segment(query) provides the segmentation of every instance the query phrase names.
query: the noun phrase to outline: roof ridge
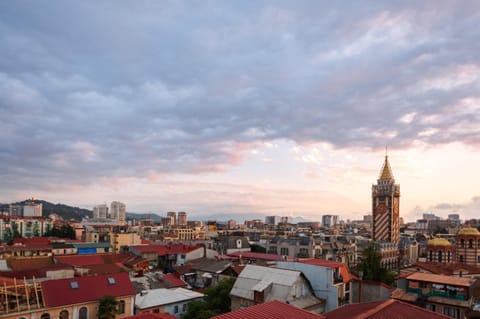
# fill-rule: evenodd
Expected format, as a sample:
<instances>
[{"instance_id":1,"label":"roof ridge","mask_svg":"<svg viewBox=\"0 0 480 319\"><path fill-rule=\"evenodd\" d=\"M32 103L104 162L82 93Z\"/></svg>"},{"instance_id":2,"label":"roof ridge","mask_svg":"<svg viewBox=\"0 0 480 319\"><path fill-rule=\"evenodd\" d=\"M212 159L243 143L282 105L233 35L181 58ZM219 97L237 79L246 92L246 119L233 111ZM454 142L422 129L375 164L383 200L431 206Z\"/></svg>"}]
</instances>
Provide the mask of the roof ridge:
<instances>
[{"instance_id":1,"label":"roof ridge","mask_svg":"<svg viewBox=\"0 0 480 319\"><path fill-rule=\"evenodd\" d=\"M374 314L377 313L390 305L395 302L395 299L389 299L384 302L371 309L364 313L358 315L353 318L356 319L364 319L368 318Z\"/></svg>"}]
</instances>

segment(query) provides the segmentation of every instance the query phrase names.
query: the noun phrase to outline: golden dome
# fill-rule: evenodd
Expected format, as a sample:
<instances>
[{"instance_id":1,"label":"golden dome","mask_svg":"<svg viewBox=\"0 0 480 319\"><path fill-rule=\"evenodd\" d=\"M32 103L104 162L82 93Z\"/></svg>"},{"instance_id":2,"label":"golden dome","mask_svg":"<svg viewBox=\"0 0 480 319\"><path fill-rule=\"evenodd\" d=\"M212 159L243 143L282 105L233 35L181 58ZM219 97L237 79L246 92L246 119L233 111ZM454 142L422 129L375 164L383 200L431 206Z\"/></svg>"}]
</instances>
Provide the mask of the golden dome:
<instances>
[{"instance_id":1,"label":"golden dome","mask_svg":"<svg viewBox=\"0 0 480 319\"><path fill-rule=\"evenodd\" d=\"M453 245L447 240L442 238L435 238L428 241L427 245L436 246L449 246Z\"/></svg>"},{"instance_id":2,"label":"golden dome","mask_svg":"<svg viewBox=\"0 0 480 319\"><path fill-rule=\"evenodd\" d=\"M468 227L466 228L464 228L459 231L458 235L480 235L480 233L476 228Z\"/></svg>"}]
</instances>

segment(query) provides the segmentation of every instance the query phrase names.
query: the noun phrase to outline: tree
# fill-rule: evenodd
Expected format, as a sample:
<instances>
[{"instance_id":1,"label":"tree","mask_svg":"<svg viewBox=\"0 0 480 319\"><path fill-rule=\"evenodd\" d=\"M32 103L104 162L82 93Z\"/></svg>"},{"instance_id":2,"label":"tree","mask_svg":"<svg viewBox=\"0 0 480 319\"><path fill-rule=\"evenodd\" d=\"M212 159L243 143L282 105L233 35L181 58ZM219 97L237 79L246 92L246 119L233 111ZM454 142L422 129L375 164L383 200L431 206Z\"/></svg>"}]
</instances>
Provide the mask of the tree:
<instances>
[{"instance_id":1,"label":"tree","mask_svg":"<svg viewBox=\"0 0 480 319\"><path fill-rule=\"evenodd\" d=\"M11 228L7 227L9 228L5 228L3 234L3 241L9 245L12 243L13 236Z\"/></svg>"},{"instance_id":2,"label":"tree","mask_svg":"<svg viewBox=\"0 0 480 319\"><path fill-rule=\"evenodd\" d=\"M363 253L364 257L358 268L362 273L362 280L372 280L382 282L390 285L394 284L395 278L395 273L389 271L381 266L381 260L382 258L380 254L373 243L371 243L365 248Z\"/></svg>"},{"instance_id":3,"label":"tree","mask_svg":"<svg viewBox=\"0 0 480 319\"><path fill-rule=\"evenodd\" d=\"M229 294L235 282L235 278L230 278L220 282L217 286L208 288L205 291L205 295L202 301L193 301L188 304L187 311L182 317L182 319L206 319L224 313L231 311L230 304L230 299Z\"/></svg>"},{"instance_id":4,"label":"tree","mask_svg":"<svg viewBox=\"0 0 480 319\"><path fill-rule=\"evenodd\" d=\"M22 237L19 231L18 230L18 223L14 221L12 221L11 224L13 238L20 238Z\"/></svg>"},{"instance_id":5,"label":"tree","mask_svg":"<svg viewBox=\"0 0 480 319\"><path fill-rule=\"evenodd\" d=\"M112 296L107 296L109 295L102 297L99 301L99 305L98 309L97 316L100 319L114 319L119 312L118 309L118 301Z\"/></svg>"}]
</instances>

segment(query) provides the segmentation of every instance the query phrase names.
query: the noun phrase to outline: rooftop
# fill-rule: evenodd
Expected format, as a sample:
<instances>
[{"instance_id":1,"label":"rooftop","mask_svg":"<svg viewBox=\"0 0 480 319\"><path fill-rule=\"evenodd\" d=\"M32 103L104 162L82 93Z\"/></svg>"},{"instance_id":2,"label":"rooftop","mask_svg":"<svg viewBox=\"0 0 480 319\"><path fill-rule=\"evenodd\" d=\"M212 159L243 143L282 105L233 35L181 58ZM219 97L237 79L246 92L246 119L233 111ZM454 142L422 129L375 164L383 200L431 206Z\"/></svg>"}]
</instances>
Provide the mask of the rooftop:
<instances>
[{"instance_id":1,"label":"rooftop","mask_svg":"<svg viewBox=\"0 0 480 319\"><path fill-rule=\"evenodd\" d=\"M456 286L470 287L474 282L471 278L463 277L456 277L443 275L431 274L417 272L407 276L406 279L427 282L443 284L449 285Z\"/></svg>"},{"instance_id":2,"label":"rooftop","mask_svg":"<svg viewBox=\"0 0 480 319\"><path fill-rule=\"evenodd\" d=\"M312 313L307 311L279 301L275 300L269 302L238 310L212 317L212 319L249 319L253 318L258 319L320 319L325 318L324 316Z\"/></svg>"},{"instance_id":3,"label":"rooftop","mask_svg":"<svg viewBox=\"0 0 480 319\"><path fill-rule=\"evenodd\" d=\"M449 317L406 303L392 299L384 301L378 301L363 303L346 305L324 314L327 319L341 319L345 318L364 319L401 319L405 318L426 319L445 319Z\"/></svg>"},{"instance_id":4,"label":"rooftop","mask_svg":"<svg viewBox=\"0 0 480 319\"><path fill-rule=\"evenodd\" d=\"M197 299L205 296L201 293L190 290L183 288L168 289L162 288L158 289L152 289L136 295L135 300L135 306L141 309L146 309L160 305L164 305Z\"/></svg>"}]
</instances>

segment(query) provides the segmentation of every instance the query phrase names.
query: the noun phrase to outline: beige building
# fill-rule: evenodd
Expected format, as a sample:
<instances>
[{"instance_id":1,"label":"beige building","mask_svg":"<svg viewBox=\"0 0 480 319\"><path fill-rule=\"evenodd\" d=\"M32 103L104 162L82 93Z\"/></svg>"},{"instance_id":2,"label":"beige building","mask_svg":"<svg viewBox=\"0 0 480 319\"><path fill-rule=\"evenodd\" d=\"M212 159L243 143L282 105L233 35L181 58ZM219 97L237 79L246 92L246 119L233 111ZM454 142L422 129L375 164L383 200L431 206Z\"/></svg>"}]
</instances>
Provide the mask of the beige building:
<instances>
[{"instance_id":1,"label":"beige building","mask_svg":"<svg viewBox=\"0 0 480 319\"><path fill-rule=\"evenodd\" d=\"M120 224L125 224L126 222L126 206L125 204L118 201L114 201L111 203L110 210L110 218L116 221Z\"/></svg>"},{"instance_id":2,"label":"beige building","mask_svg":"<svg viewBox=\"0 0 480 319\"><path fill-rule=\"evenodd\" d=\"M111 232L109 233L110 243L112 247L113 251L113 252L118 253L120 252L122 246L127 246L140 245L141 243L141 237L136 233L115 233Z\"/></svg>"}]
</instances>

